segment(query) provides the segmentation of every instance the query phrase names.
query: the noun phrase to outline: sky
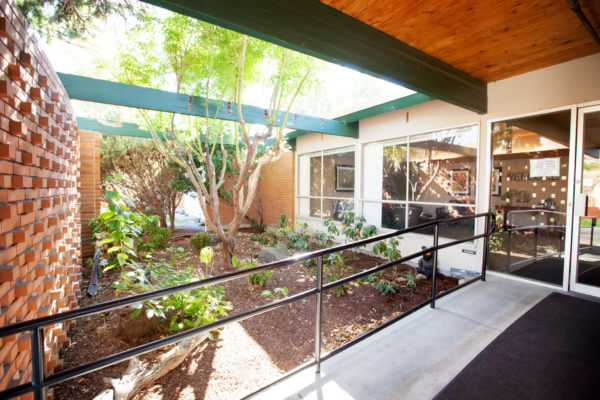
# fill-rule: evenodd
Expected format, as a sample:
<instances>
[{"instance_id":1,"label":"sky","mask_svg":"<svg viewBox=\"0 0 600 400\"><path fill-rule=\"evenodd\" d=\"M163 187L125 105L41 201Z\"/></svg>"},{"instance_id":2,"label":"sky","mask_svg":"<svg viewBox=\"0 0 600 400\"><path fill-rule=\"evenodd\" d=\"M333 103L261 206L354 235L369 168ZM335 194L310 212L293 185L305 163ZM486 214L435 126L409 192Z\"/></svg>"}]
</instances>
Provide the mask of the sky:
<instances>
[{"instance_id":1,"label":"sky","mask_svg":"<svg viewBox=\"0 0 600 400\"><path fill-rule=\"evenodd\" d=\"M415 93L405 88L335 64L327 63L326 67L317 73L321 84L305 96L296 100L294 104L294 112L326 118L333 118ZM56 71L104 79L108 77L99 75L98 66L104 63L111 63L117 55L119 41L125 39L127 31L134 23L115 16L96 24L92 30L92 37L85 42L75 41L53 40L49 43L41 39L42 47L52 63ZM79 101L72 101L76 116L112 120L118 119L123 122L136 122L136 110L126 108ZM268 104L270 88L261 87L249 87L244 94L244 103L264 107ZM161 15L166 15L169 11L159 9L155 11Z\"/></svg>"}]
</instances>

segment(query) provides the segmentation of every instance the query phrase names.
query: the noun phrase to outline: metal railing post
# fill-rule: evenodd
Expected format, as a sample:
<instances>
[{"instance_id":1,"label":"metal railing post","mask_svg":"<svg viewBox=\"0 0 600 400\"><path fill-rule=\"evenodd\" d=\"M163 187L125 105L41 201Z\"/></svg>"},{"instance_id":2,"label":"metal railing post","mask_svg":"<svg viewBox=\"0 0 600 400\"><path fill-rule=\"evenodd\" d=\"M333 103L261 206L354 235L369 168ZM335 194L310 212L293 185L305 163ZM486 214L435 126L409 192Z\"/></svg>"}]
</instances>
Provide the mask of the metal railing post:
<instances>
[{"instance_id":1,"label":"metal railing post","mask_svg":"<svg viewBox=\"0 0 600 400\"><path fill-rule=\"evenodd\" d=\"M507 260L506 263L507 271L510 266L511 264L511 249L512 243L511 245L512 234L512 230L509 229L507 232L506 251L506 256Z\"/></svg>"},{"instance_id":2,"label":"metal railing post","mask_svg":"<svg viewBox=\"0 0 600 400\"><path fill-rule=\"evenodd\" d=\"M32 383L34 387L34 400L45 400L45 390L42 385L44 381L44 351L43 344L44 340L43 335L43 327L33 328L30 332L32 351Z\"/></svg>"},{"instance_id":3,"label":"metal railing post","mask_svg":"<svg viewBox=\"0 0 600 400\"><path fill-rule=\"evenodd\" d=\"M489 254L490 248L489 250L490 240L490 216L488 213L485 217L485 227L484 231L485 235L484 242L484 250L482 264L482 281L486 281L486 273L488 265L489 259Z\"/></svg>"},{"instance_id":4,"label":"metal railing post","mask_svg":"<svg viewBox=\"0 0 600 400\"><path fill-rule=\"evenodd\" d=\"M316 307L315 330L315 351L316 373L320 373L321 367L321 331L322 309L322 286L323 264L323 256L319 255L317 259L317 277L316 287L318 291L316 295Z\"/></svg>"},{"instance_id":5,"label":"metal railing post","mask_svg":"<svg viewBox=\"0 0 600 400\"><path fill-rule=\"evenodd\" d=\"M437 248L438 244L438 240L439 224L434 225L434 241L433 245L434 249L433 257L432 290L432 300L430 304L431 308L435 308L436 292L436 283L438 251Z\"/></svg>"},{"instance_id":6,"label":"metal railing post","mask_svg":"<svg viewBox=\"0 0 600 400\"><path fill-rule=\"evenodd\" d=\"M534 239L533 254L534 258L537 258L538 251L538 228L534 228Z\"/></svg>"}]
</instances>

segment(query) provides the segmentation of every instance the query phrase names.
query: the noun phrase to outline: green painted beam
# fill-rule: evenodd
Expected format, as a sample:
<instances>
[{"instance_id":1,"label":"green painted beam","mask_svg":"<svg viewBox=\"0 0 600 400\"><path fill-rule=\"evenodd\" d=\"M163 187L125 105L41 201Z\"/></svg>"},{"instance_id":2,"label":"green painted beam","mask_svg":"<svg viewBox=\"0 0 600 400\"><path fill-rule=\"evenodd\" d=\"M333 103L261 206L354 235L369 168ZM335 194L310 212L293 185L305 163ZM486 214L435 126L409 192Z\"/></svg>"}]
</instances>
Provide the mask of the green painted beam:
<instances>
[{"instance_id":1,"label":"green painted beam","mask_svg":"<svg viewBox=\"0 0 600 400\"><path fill-rule=\"evenodd\" d=\"M416 91L482 114L487 113L487 84L395 38L316 0L296 0L290 1L270 0L143 0L142 1L264 40L338 64L350 67L377 77L399 84Z\"/></svg>"},{"instance_id":2,"label":"green painted beam","mask_svg":"<svg viewBox=\"0 0 600 400\"><path fill-rule=\"evenodd\" d=\"M150 88L62 73L57 73L70 98L75 99L138 108L205 117L206 113L206 99L198 96L192 96ZM298 129L348 137L358 137L358 129L353 125L348 125L343 122L300 114L290 113L285 126L291 129ZM224 120L239 121L237 104L218 100L208 99L208 116ZM245 121L254 124L267 125L268 121L265 117L267 111L263 108L249 105L242 105L242 114ZM284 111L277 111L275 124L280 127L285 115Z\"/></svg>"},{"instance_id":3,"label":"green painted beam","mask_svg":"<svg viewBox=\"0 0 600 400\"><path fill-rule=\"evenodd\" d=\"M435 98L419 93L410 95L383 103L335 118L335 120L346 122L348 124L379 115L413 106L433 100Z\"/></svg>"},{"instance_id":4,"label":"green painted beam","mask_svg":"<svg viewBox=\"0 0 600 400\"><path fill-rule=\"evenodd\" d=\"M138 124L134 123L107 121L82 117L76 117L78 129L97 132L107 135L111 135L133 137L152 139L151 131L141 129ZM162 133L158 133L162 137Z\"/></svg>"},{"instance_id":5,"label":"green painted beam","mask_svg":"<svg viewBox=\"0 0 600 400\"><path fill-rule=\"evenodd\" d=\"M134 137L148 139L152 139L151 131L141 128L138 124L127 122L108 121L83 117L76 117L78 129L97 132L105 135L109 135L129 137ZM276 140L275 138L270 138L265 140L265 146L272 146ZM233 145L234 141L232 137L226 137L224 145ZM159 132L158 135L161 139L164 138L164 134ZM171 135L167 135L167 139L171 139ZM241 140L239 144L243 144Z\"/></svg>"},{"instance_id":6,"label":"green painted beam","mask_svg":"<svg viewBox=\"0 0 600 400\"><path fill-rule=\"evenodd\" d=\"M350 125L354 124L361 120L394 111L406 108L433 100L435 98L419 93L418 93L393 100L348 114L335 118L337 120L345 122ZM297 130L288 133L286 136L288 140L294 138L308 134L310 132L306 131Z\"/></svg>"}]
</instances>

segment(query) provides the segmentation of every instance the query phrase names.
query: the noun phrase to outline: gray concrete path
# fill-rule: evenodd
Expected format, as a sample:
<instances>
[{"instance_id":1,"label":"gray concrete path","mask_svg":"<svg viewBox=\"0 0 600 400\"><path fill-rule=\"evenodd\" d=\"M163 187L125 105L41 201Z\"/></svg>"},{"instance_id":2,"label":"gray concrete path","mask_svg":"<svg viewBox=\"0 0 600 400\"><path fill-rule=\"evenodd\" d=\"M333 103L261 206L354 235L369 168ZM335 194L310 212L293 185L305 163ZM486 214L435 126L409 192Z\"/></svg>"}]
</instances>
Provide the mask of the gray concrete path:
<instances>
[{"instance_id":1,"label":"gray concrete path","mask_svg":"<svg viewBox=\"0 0 600 400\"><path fill-rule=\"evenodd\" d=\"M486 282L477 282L438 301L435 309L423 309L385 329L347 350L322 363L321 375L316 374L313 367L300 372L256 395L252 399L283 399L337 400L352 399L431 399L465 367L470 361L507 327L553 290L491 275Z\"/></svg>"}]
</instances>

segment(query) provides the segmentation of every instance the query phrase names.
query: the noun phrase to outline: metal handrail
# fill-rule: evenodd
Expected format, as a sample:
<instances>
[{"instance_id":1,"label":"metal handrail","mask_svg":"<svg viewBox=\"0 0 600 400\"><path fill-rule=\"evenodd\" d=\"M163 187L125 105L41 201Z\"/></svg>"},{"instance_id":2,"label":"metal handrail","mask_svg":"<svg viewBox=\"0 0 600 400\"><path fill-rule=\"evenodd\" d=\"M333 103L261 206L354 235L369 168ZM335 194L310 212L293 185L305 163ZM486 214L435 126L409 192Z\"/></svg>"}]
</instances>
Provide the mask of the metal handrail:
<instances>
[{"instance_id":1,"label":"metal handrail","mask_svg":"<svg viewBox=\"0 0 600 400\"><path fill-rule=\"evenodd\" d=\"M317 299L315 340L315 360L305 364L302 369L315 364L319 372L321 362L344 349L361 341L383 327L408 315L427 304L435 308L435 300L475 281L484 280L488 261L489 237L495 229L494 213L488 212L473 215L437 220L369 238L295 256L258 266L168 288L160 289L35 319L0 327L0 338L29 331L31 335L32 371L32 381L0 392L0 398L9 398L32 392L36 400L43 400L45 388L88 373L107 367L134 357L180 341L189 337L223 327L234 322L238 322L311 296L316 295ZM43 327L127 306L151 299L216 284L222 283L268 269L276 269L317 257L317 280L315 288L222 319L217 321L163 338L62 371L49 376L44 375ZM435 282L432 286L432 295L430 299L380 326L343 345L323 356L320 355L321 333L321 312L323 291L380 271L430 252L434 252L434 279L437 268L437 251L480 238L484 239L484 255L481 275L442 294L435 294ZM335 281L324 285L322 281L323 256L387 239L425 228L434 225L434 246ZM442 244L438 243L439 225L469 219L473 219L485 217L485 228L484 233Z\"/></svg>"}]
</instances>

